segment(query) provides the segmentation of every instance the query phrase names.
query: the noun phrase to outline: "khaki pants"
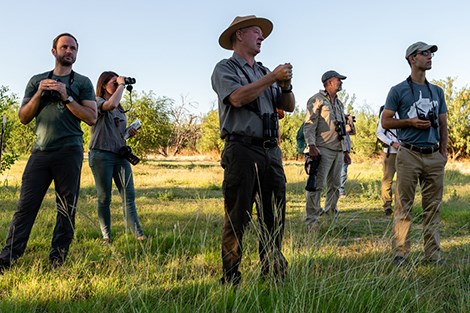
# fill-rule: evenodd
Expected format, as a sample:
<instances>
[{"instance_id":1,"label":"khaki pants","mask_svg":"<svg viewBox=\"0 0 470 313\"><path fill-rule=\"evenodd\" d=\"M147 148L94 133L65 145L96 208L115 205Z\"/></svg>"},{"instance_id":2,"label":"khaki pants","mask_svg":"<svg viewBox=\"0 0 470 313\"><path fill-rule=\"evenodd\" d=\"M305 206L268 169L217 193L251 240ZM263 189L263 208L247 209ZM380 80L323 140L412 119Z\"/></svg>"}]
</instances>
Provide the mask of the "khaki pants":
<instances>
[{"instance_id":1,"label":"khaki pants","mask_svg":"<svg viewBox=\"0 0 470 313\"><path fill-rule=\"evenodd\" d=\"M381 183L381 198L383 202L383 208L384 210L388 209L392 209L392 185L396 170L395 166L396 158L396 153L389 154L383 153L383 175Z\"/></svg>"},{"instance_id":2,"label":"khaki pants","mask_svg":"<svg viewBox=\"0 0 470 313\"><path fill-rule=\"evenodd\" d=\"M318 169L318 173L316 178L317 190L312 192L307 190L306 195L306 224L310 225L318 223L318 217L323 212L320 204L321 194L326 182L326 192L325 213L334 215L337 210L336 206L339 198L339 193L341 170L344 160L344 155L342 151L331 150L323 147L318 147L321 154L321 160Z\"/></svg>"},{"instance_id":3,"label":"khaki pants","mask_svg":"<svg viewBox=\"0 0 470 313\"><path fill-rule=\"evenodd\" d=\"M401 256L406 257L410 251L410 246L409 233L412 217L411 213L417 185L419 183L421 187L423 215L423 229L424 249L425 255L428 260L438 260L440 257L440 236L439 232L440 216L440 206L442 201L443 189L445 160L441 154L437 152L430 154L424 154L412 151L400 146L397 156L396 164L397 172L397 186L395 196L395 203L393 233L392 245L396 256Z\"/></svg>"}]
</instances>

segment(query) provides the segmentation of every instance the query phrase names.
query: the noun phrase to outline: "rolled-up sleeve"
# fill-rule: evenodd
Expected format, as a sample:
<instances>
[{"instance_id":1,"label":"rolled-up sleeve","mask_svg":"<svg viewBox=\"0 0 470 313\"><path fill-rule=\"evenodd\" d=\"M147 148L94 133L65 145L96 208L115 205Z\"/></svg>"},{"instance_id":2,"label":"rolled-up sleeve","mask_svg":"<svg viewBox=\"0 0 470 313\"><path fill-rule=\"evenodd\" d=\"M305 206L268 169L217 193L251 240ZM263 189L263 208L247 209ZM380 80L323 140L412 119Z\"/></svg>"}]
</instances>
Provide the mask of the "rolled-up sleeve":
<instances>
[{"instance_id":1,"label":"rolled-up sleeve","mask_svg":"<svg viewBox=\"0 0 470 313\"><path fill-rule=\"evenodd\" d=\"M313 97L308 100L307 105L306 116L305 120L304 133L305 140L307 145L316 145L316 133L318 125L319 115L319 110L322 103L321 99L315 98L317 97Z\"/></svg>"}]
</instances>

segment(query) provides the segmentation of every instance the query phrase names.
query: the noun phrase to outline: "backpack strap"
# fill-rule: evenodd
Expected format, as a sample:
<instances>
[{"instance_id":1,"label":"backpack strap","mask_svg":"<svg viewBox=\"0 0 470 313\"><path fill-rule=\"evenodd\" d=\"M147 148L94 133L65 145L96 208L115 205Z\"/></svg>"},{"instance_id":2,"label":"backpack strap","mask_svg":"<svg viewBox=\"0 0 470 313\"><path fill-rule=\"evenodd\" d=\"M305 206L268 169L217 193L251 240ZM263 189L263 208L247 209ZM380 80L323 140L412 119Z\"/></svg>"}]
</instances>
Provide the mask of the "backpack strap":
<instances>
[{"instance_id":1,"label":"backpack strap","mask_svg":"<svg viewBox=\"0 0 470 313\"><path fill-rule=\"evenodd\" d=\"M79 100L79 98L75 92L70 88L74 81L74 76L75 74L73 70L72 70L69 75L69 78L68 85L66 85L66 88L67 92L71 94L75 100ZM53 74L53 70L51 70L48 74L47 78L50 79L52 79Z\"/></svg>"}]
</instances>

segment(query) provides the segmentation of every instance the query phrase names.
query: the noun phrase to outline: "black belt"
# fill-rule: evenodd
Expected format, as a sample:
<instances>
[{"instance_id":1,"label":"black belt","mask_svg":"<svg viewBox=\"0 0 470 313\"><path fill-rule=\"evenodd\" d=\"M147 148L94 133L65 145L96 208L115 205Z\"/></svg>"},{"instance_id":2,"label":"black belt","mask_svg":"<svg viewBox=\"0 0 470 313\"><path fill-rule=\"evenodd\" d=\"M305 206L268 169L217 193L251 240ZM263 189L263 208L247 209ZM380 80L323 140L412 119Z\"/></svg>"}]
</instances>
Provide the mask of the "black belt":
<instances>
[{"instance_id":1,"label":"black belt","mask_svg":"<svg viewBox=\"0 0 470 313\"><path fill-rule=\"evenodd\" d=\"M239 135L235 134L230 134L226 136L225 140L229 142L231 141L240 142L248 145L252 145L262 147L265 149L270 149L276 147L278 143L276 138L272 138L266 139L248 136Z\"/></svg>"},{"instance_id":2,"label":"black belt","mask_svg":"<svg viewBox=\"0 0 470 313\"><path fill-rule=\"evenodd\" d=\"M406 143L401 143L400 145L403 147L411 150L417 152L424 154L431 154L439 150L439 146L437 145L430 147L424 147L416 146Z\"/></svg>"}]
</instances>

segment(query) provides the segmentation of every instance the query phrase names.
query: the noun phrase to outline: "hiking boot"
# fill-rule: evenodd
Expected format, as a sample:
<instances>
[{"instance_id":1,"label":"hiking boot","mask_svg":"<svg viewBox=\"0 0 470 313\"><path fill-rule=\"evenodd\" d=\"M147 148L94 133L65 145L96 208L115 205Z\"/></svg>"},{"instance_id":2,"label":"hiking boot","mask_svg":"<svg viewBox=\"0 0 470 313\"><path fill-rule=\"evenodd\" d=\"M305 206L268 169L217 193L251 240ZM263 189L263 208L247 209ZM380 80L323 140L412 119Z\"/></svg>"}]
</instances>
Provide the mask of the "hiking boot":
<instances>
[{"instance_id":1,"label":"hiking boot","mask_svg":"<svg viewBox=\"0 0 470 313\"><path fill-rule=\"evenodd\" d=\"M396 266L402 266L405 262L406 261L405 257L401 256L396 256L393 260L392 264L393 263Z\"/></svg>"},{"instance_id":2,"label":"hiking boot","mask_svg":"<svg viewBox=\"0 0 470 313\"><path fill-rule=\"evenodd\" d=\"M389 216L393 214L393 210L390 208L388 208L384 210L384 214L387 216Z\"/></svg>"},{"instance_id":3,"label":"hiking boot","mask_svg":"<svg viewBox=\"0 0 470 313\"><path fill-rule=\"evenodd\" d=\"M241 281L241 273L238 271L230 275L224 275L220 280L221 284L224 285L230 285L234 286L234 287L239 285Z\"/></svg>"},{"instance_id":4,"label":"hiking boot","mask_svg":"<svg viewBox=\"0 0 470 313\"><path fill-rule=\"evenodd\" d=\"M313 223L312 223L308 225L307 224L307 229L309 232L316 233L319 231L320 227L319 223L317 222Z\"/></svg>"},{"instance_id":5,"label":"hiking boot","mask_svg":"<svg viewBox=\"0 0 470 313\"><path fill-rule=\"evenodd\" d=\"M0 259L0 274L3 274L4 271L9 269L11 267L11 263L2 259Z\"/></svg>"},{"instance_id":6,"label":"hiking boot","mask_svg":"<svg viewBox=\"0 0 470 313\"><path fill-rule=\"evenodd\" d=\"M142 242L143 241L144 241L148 238L144 235L139 235L141 236L136 237L137 240Z\"/></svg>"},{"instance_id":7,"label":"hiking boot","mask_svg":"<svg viewBox=\"0 0 470 313\"><path fill-rule=\"evenodd\" d=\"M444 265L445 263L444 259L440 258L438 259L427 259L425 260L425 264L431 265L440 266Z\"/></svg>"},{"instance_id":8,"label":"hiking boot","mask_svg":"<svg viewBox=\"0 0 470 313\"><path fill-rule=\"evenodd\" d=\"M64 260L60 258L51 258L50 261L50 265L52 269L57 269L63 266Z\"/></svg>"}]
</instances>

